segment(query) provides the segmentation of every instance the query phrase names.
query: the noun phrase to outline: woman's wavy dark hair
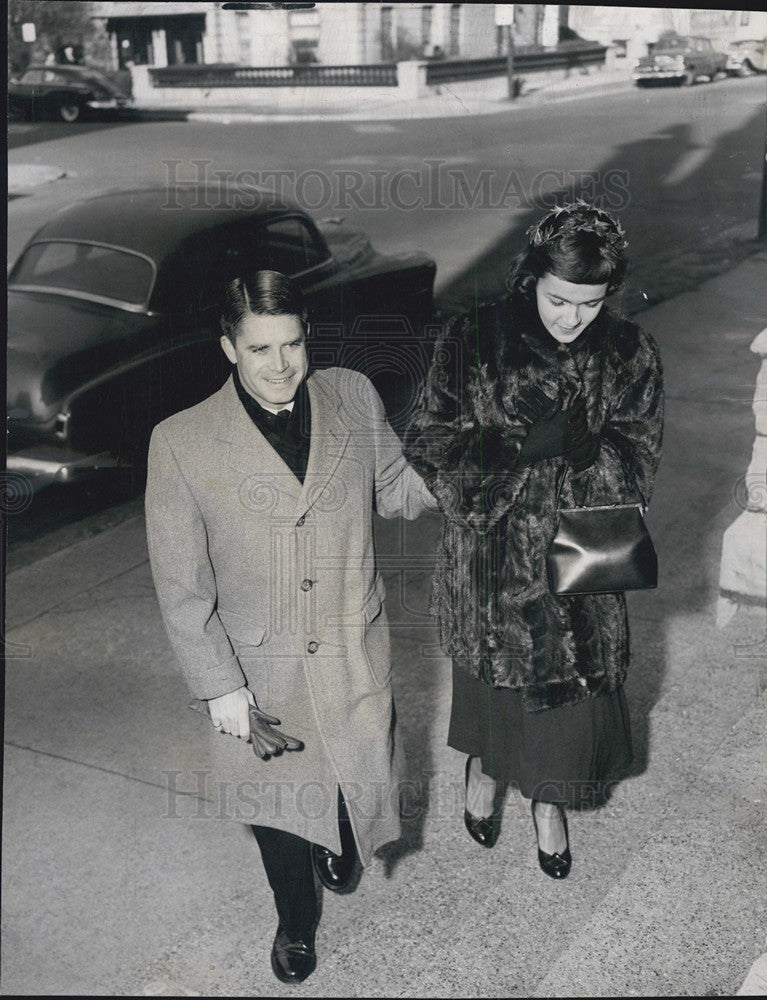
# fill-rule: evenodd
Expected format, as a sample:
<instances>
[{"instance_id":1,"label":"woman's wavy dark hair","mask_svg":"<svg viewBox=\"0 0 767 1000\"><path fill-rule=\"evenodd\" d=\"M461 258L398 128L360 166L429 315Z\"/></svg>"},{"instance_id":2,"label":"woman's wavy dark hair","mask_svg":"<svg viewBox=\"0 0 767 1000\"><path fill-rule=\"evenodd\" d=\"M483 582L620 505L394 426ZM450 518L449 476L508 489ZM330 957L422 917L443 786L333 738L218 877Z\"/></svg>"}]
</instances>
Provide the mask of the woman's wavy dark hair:
<instances>
[{"instance_id":1,"label":"woman's wavy dark hair","mask_svg":"<svg viewBox=\"0 0 767 1000\"><path fill-rule=\"evenodd\" d=\"M607 283L607 295L614 293L623 283L628 265L625 250L628 245L622 227L606 212L583 201L578 201L554 209L536 224L527 230L528 246L513 262L507 274L506 287L512 293L532 298L538 279L549 273L563 280L578 284L598 285Z\"/></svg>"},{"instance_id":2,"label":"woman's wavy dark hair","mask_svg":"<svg viewBox=\"0 0 767 1000\"><path fill-rule=\"evenodd\" d=\"M234 278L225 285L223 305L220 321L222 333L235 343L238 329L243 320L249 315L275 316L286 315L296 316L301 320L306 332L308 321L308 308L298 288L290 278L279 272L268 270L260 270L243 277Z\"/></svg>"}]
</instances>

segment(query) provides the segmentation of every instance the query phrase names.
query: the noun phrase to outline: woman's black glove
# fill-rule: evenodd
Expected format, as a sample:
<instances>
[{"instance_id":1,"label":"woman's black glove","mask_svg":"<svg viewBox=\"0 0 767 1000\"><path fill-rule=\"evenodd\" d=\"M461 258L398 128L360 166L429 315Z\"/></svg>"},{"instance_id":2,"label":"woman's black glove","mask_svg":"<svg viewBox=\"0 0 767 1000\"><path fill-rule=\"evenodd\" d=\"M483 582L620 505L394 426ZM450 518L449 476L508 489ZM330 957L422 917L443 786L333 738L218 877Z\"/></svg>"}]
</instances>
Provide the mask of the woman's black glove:
<instances>
[{"instance_id":1,"label":"woman's black glove","mask_svg":"<svg viewBox=\"0 0 767 1000\"><path fill-rule=\"evenodd\" d=\"M576 395L566 410L559 410L559 404L536 387L528 387L520 393L516 406L519 417L528 424L528 431L518 456L518 464L530 464L548 458L563 456L576 473L585 470L595 462L600 450L600 438L589 431L585 398L580 395Z\"/></svg>"},{"instance_id":2,"label":"woman's black glove","mask_svg":"<svg viewBox=\"0 0 767 1000\"><path fill-rule=\"evenodd\" d=\"M560 409L559 403L548 396L538 387L529 386L521 391L516 402L516 411L520 419L528 425L527 434L519 453L518 460L519 465L530 465L542 460L563 455L565 448L565 437L568 427L568 413Z\"/></svg>"},{"instance_id":3,"label":"woman's black glove","mask_svg":"<svg viewBox=\"0 0 767 1000\"><path fill-rule=\"evenodd\" d=\"M550 419L559 412L559 404L548 396L539 388L535 386L527 386L520 393L515 405L516 413L522 421L529 425Z\"/></svg>"},{"instance_id":4,"label":"woman's black glove","mask_svg":"<svg viewBox=\"0 0 767 1000\"><path fill-rule=\"evenodd\" d=\"M581 472L593 465L599 454L601 446L600 436L590 432L588 426L585 397L579 395L575 397L566 411L567 423L563 443L563 452L565 459L575 472Z\"/></svg>"},{"instance_id":5,"label":"woman's black glove","mask_svg":"<svg viewBox=\"0 0 767 1000\"><path fill-rule=\"evenodd\" d=\"M537 421L529 426L526 437L519 452L518 461L521 465L529 465L547 458L560 457L564 451L564 440L567 429L567 412L559 410L551 418Z\"/></svg>"}]
</instances>

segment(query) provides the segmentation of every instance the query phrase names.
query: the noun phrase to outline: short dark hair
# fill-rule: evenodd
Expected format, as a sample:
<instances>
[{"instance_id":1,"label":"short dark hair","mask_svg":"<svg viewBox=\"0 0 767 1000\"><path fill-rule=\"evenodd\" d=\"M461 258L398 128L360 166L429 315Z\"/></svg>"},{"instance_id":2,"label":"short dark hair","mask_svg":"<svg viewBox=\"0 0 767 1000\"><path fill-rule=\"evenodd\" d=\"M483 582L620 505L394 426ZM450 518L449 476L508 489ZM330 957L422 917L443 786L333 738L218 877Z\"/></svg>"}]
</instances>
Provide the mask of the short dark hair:
<instances>
[{"instance_id":1,"label":"short dark hair","mask_svg":"<svg viewBox=\"0 0 767 1000\"><path fill-rule=\"evenodd\" d=\"M306 331L308 320L308 308L300 291L294 282L288 277L279 272L268 270L260 270L231 280L225 285L222 311L220 322L223 334L235 344L238 328L248 315L275 316L289 315L299 317Z\"/></svg>"},{"instance_id":2,"label":"short dark hair","mask_svg":"<svg viewBox=\"0 0 767 1000\"><path fill-rule=\"evenodd\" d=\"M528 246L514 261L507 275L506 286L510 292L532 298L538 279L548 273L568 282L593 285L607 284L607 295L614 293L623 284L628 264L624 249L628 246L622 226L606 212L585 202L579 201L554 209L527 231Z\"/></svg>"}]
</instances>

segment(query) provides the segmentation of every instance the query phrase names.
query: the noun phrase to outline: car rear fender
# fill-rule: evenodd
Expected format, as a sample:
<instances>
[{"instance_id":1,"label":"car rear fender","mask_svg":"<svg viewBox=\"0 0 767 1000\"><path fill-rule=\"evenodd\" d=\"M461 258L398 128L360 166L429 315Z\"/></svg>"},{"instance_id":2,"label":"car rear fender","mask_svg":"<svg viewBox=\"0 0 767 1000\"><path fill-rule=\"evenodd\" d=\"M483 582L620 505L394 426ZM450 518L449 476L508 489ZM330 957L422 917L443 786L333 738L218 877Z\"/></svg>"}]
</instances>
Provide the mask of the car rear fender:
<instances>
[{"instance_id":1,"label":"car rear fender","mask_svg":"<svg viewBox=\"0 0 767 1000\"><path fill-rule=\"evenodd\" d=\"M107 450L122 454L131 451L131 463L135 463L136 453L144 454L151 429L162 419L200 401L221 385L228 374L228 367L217 338L212 336L210 330L201 330L199 337L190 337L157 350L145 352L90 379L68 395L62 405L56 437L77 449L89 452Z\"/></svg>"}]
</instances>

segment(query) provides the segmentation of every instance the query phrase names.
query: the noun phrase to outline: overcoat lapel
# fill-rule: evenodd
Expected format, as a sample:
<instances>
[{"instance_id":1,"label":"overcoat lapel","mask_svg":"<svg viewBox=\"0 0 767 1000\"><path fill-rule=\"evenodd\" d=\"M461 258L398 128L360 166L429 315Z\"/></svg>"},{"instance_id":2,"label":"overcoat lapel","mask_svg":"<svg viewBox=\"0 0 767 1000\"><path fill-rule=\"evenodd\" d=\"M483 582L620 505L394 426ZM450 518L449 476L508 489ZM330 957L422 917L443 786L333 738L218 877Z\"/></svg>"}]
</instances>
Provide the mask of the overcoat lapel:
<instances>
[{"instance_id":1,"label":"overcoat lapel","mask_svg":"<svg viewBox=\"0 0 767 1000\"><path fill-rule=\"evenodd\" d=\"M311 439L306 472L303 485L253 423L238 398L231 378L219 393L221 406L220 437L228 447L228 466L248 477L249 493L263 485L263 496L277 495L276 507L272 512L278 515L292 516L300 508L299 514L305 514L319 499L333 477L349 441L350 429L343 417L342 398L336 389L326 379L322 382L310 376L307 382L311 411Z\"/></svg>"},{"instance_id":2,"label":"overcoat lapel","mask_svg":"<svg viewBox=\"0 0 767 1000\"><path fill-rule=\"evenodd\" d=\"M311 411L311 439L306 472L299 503L303 513L309 510L318 500L334 475L348 443L351 431L343 417L342 398L335 388L326 381L321 382L310 377L307 382Z\"/></svg>"},{"instance_id":3,"label":"overcoat lapel","mask_svg":"<svg viewBox=\"0 0 767 1000\"><path fill-rule=\"evenodd\" d=\"M222 400L227 419L222 421L222 444L228 445L227 462L230 467L245 476L241 489L247 489L248 496L262 497L266 512L279 516L293 517L297 500L301 493L301 483L292 471L255 425L238 398L231 378L221 390Z\"/></svg>"}]
</instances>

